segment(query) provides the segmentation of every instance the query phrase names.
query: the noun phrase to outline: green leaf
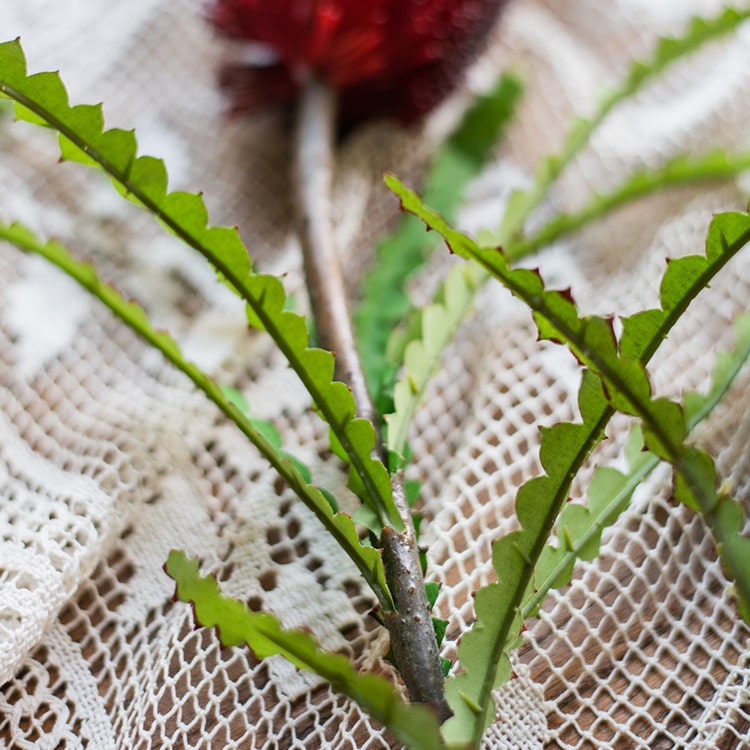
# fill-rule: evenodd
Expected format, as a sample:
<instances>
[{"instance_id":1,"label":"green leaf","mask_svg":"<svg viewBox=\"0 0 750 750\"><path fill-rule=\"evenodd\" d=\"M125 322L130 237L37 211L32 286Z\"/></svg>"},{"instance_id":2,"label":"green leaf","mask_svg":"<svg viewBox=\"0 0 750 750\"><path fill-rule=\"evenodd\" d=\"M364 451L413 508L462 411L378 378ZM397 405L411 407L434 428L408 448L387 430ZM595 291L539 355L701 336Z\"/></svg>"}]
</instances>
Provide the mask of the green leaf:
<instances>
[{"instance_id":1,"label":"green leaf","mask_svg":"<svg viewBox=\"0 0 750 750\"><path fill-rule=\"evenodd\" d=\"M242 392L234 388L226 386L222 386L221 389L224 396L229 401L238 409L243 413L248 414L250 410L248 402ZM256 429L258 429L258 425L256 424Z\"/></svg>"},{"instance_id":2,"label":"green leaf","mask_svg":"<svg viewBox=\"0 0 750 750\"><path fill-rule=\"evenodd\" d=\"M344 384L333 381L333 354L308 347L308 330L304 318L287 310L286 295L281 281L275 277L253 274L250 257L235 228L209 227L207 211L201 195L167 191L167 176L162 160L137 155L136 139L132 132L120 130L103 130L101 107L86 105L70 106L64 86L56 72L26 76L24 56L18 41L0 44L0 92L18 103L17 117L37 123L42 122L60 133L62 157L97 166L108 174L123 193L142 205L185 243L199 252L212 264L220 278L243 298L258 325L271 336L307 389L320 413L334 431L350 462L350 485L370 508L380 524L403 530L403 523L394 504L387 469L375 456L377 435L374 428L367 420L357 417L352 393Z\"/></svg>"},{"instance_id":3,"label":"green leaf","mask_svg":"<svg viewBox=\"0 0 750 750\"><path fill-rule=\"evenodd\" d=\"M726 213L718 215L711 223L707 235L705 256L690 256L669 262L660 286L661 310L646 311L623 320L623 331L618 342L622 358L649 358L653 352L644 343L664 335L664 331L673 317L678 316L686 309L689 300L709 284L714 275L750 240L750 221L745 213Z\"/></svg>"},{"instance_id":4,"label":"green leaf","mask_svg":"<svg viewBox=\"0 0 750 750\"><path fill-rule=\"evenodd\" d=\"M557 522L558 536L557 546L546 546L536 567L534 580L535 592L522 603L523 620L535 616L550 588L558 588L569 584L575 559L588 560L598 557L601 534L605 527L612 525L626 507L635 489L661 461L658 457L645 449L640 425L635 425L629 435L625 450L629 470L626 475L610 467L597 467L588 489L588 505L566 504ZM726 393L750 355L750 315L744 314L735 321L735 347L733 351L717 353L711 387L706 395L690 392L683 394L683 404L686 416L688 433L711 413Z\"/></svg>"},{"instance_id":5,"label":"green leaf","mask_svg":"<svg viewBox=\"0 0 750 750\"><path fill-rule=\"evenodd\" d=\"M640 360L628 357L649 355L649 340L642 335L649 330L659 336L661 327L681 313L717 270L750 241L750 218L747 214L729 213L715 216L708 232L705 257L691 256L670 262L660 288L662 310L625 321L619 352L608 322L598 318L579 319L571 301L559 293L542 290L540 280L509 269L499 254L481 250L469 252L469 257L484 263L485 267L534 309L541 336L566 342L578 359L601 378L607 400L613 408L642 420L645 447L675 468L675 498L701 514L715 537L718 551L727 575L735 581L739 608L744 617L750 610L750 569L745 565L747 541L742 535L743 517L741 505L728 495L718 491L716 472L713 461L705 452L685 444L687 425L680 405L663 398L653 398L647 372Z\"/></svg>"},{"instance_id":6,"label":"green leaf","mask_svg":"<svg viewBox=\"0 0 750 750\"><path fill-rule=\"evenodd\" d=\"M439 618L433 617L432 620L438 646L442 644L447 629L448 621Z\"/></svg>"},{"instance_id":7,"label":"green leaf","mask_svg":"<svg viewBox=\"0 0 750 750\"><path fill-rule=\"evenodd\" d=\"M421 310L411 331L401 335L398 353L404 360L406 370L394 388L393 405L394 414L387 418L389 448L397 452L404 451L408 429L426 387L438 366L443 349L453 338L459 325L472 307L476 290L487 278L486 273L474 265L467 268L453 267L434 302ZM576 215L560 215L527 240L508 244L507 257L518 259L535 251L607 212L631 200L670 185L692 181L726 178L750 167L750 153L733 155L718 151L699 157L680 156L655 170L636 173L609 195L595 197L587 207ZM427 195L423 201L431 205Z\"/></svg>"},{"instance_id":8,"label":"green leaf","mask_svg":"<svg viewBox=\"0 0 750 750\"><path fill-rule=\"evenodd\" d=\"M709 42L732 33L739 25L750 17L750 8L738 9L729 7L722 10L717 16L710 18L693 18L682 36L660 39L650 58L644 61L634 62L622 83L614 90L603 97L595 113L589 118L575 117L571 123L561 151L542 160L538 167L532 187L527 191L516 191L511 197L496 240L498 244L506 245L517 239L529 215L536 208L565 168L587 143L592 134L615 106L637 93L642 87L660 74L671 64L693 53Z\"/></svg>"},{"instance_id":9,"label":"green leaf","mask_svg":"<svg viewBox=\"0 0 750 750\"><path fill-rule=\"evenodd\" d=\"M285 629L276 617L266 612L252 612L243 602L222 595L214 576L201 576L198 571L198 561L187 557L184 552L172 550L164 569L176 581L176 597L181 601L192 604L196 622L205 627L215 627L223 646L236 646L245 642L260 659L279 654L299 668L315 673L327 680L334 689L348 696L391 731L399 740L413 750L438 750L441 746L437 720L426 706L406 704L392 685L376 674L355 672L346 656L321 651L310 634L302 631Z\"/></svg>"},{"instance_id":10,"label":"green leaf","mask_svg":"<svg viewBox=\"0 0 750 750\"><path fill-rule=\"evenodd\" d=\"M331 509L334 514L339 514L339 509L338 504L335 498L329 491L324 488L319 488L320 492L327 501Z\"/></svg>"},{"instance_id":11,"label":"green leaf","mask_svg":"<svg viewBox=\"0 0 750 750\"><path fill-rule=\"evenodd\" d=\"M608 410L597 381L590 373L585 372L578 401L583 423L577 424L562 423L544 431L542 437L542 463L546 474L531 480L520 488L516 504L521 529L497 540L493 546L493 565L499 581L479 590L475 597L476 622L470 631L462 636L458 653L462 672L446 681L446 693L454 715L442 728L447 740L477 748L485 728L492 718L491 691L505 682L511 674L508 652L520 644L523 619L519 607L533 593L533 571L556 518L566 503L572 478L601 438L608 418Z\"/></svg>"},{"instance_id":12,"label":"green leaf","mask_svg":"<svg viewBox=\"0 0 750 750\"><path fill-rule=\"evenodd\" d=\"M632 174L619 186L607 194L595 195L584 208L573 214L559 214L530 236L519 240L510 240L505 248L509 257L515 260L525 257L606 215L628 203L671 186L731 178L750 168L750 152L732 154L720 149L701 156L681 155L654 169L645 169Z\"/></svg>"},{"instance_id":13,"label":"green leaf","mask_svg":"<svg viewBox=\"0 0 750 750\"><path fill-rule=\"evenodd\" d=\"M270 421L254 418L249 418L249 421L255 430L261 434L272 446L278 450L280 450L282 446L282 439L280 434L274 425ZM241 409L246 415L249 410L248 408Z\"/></svg>"},{"instance_id":14,"label":"green leaf","mask_svg":"<svg viewBox=\"0 0 750 750\"><path fill-rule=\"evenodd\" d=\"M435 582L427 582L425 585L426 592L427 594L427 598L430 609L434 608L440 589L440 584Z\"/></svg>"},{"instance_id":15,"label":"green leaf","mask_svg":"<svg viewBox=\"0 0 750 750\"><path fill-rule=\"evenodd\" d=\"M299 475L306 484L311 484L312 480L312 474L310 468L302 461L293 455L285 451L280 451L278 455L291 463ZM330 496L324 496L329 507L333 507L330 501Z\"/></svg>"},{"instance_id":16,"label":"green leaf","mask_svg":"<svg viewBox=\"0 0 750 750\"><path fill-rule=\"evenodd\" d=\"M540 165L535 185L528 193L516 193L511 200L497 241L504 244L508 257L517 260L626 203L670 185L733 176L749 165L750 154L729 154L718 151L698 157L681 156L654 170L637 172L609 195L595 196L579 214L559 216L526 241L518 237L518 232L528 216L544 197L552 184L615 105L632 95L646 82L664 70L668 65L717 37L729 33L750 14L729 9L713 20L694 20L683 37L677 40L662 40L648 63L636 63L621 86L604 100L599 110L591 119L577 118L572 125L562 153L548 158ZM397 413L388 420L388 445L399 453L405 444L406 434L425 387L438 364L442 346L451 340L461 321L471 308L473 292L486 281L486 274L478 271L472 275L471 288L466 290L463 307L445 311L446 327L428 327L428 331L444 331L442 342L423 333L424 317L421 311L411 318L409 332L397 331L390 344L393 349L391 361L401 362L409 345L415 341L413 360L430 364L429 373L421 366L416 373L425 375L421 380L407 371L394 388L393 409ZM455 281L451 278L440 288L430 308L442 306L447 286ZM433 206L439 213L443 212L425 190L425 202Z\"/></svg>"},{"instance_id":17,"label":"green leaf","mask_svg":"<svg viewBox=\"0 0 750 750\"><path fill-rule=\"evenodd\" d=\"M413 216L404 216L393 233L378 243L376 250L376 264L364 280L362 298L354 313L355 330L369 388L374 401L379 402L382 387L389 388L393 367L389 368L386 352L389 336L410 309L411 302L404 283L425 261L434 241L425 233L421 224ZM469 181L478 174L512 118L521 93L521 82L515 75L505 73L491 90L478 98L465 114L458 128L439 148L426 174L424 188L428 201L446 215L453 216Z\"/></svg>"},{"instance_id":18,"label":"green leaf","mask_svg":"<svg viewBox=\"0 0 750 750\"><path fill-rule=\"evenodd\" d=\"M7 226L0 223L0 239L7 241L24 251L40 255L60 269L108 307L117 318L157 349L178 369L190 378L195 385L229 417L269 462L287 484L316 516L356 565L384 608L391 611L394 605L386 582L382 561L378 550L362 546L352 519L347 515L333 512L329 499L317 488L310 484L309 470L300 462L281 450L281 438L273 426L264 420L254 420L246 417L244 399L238 399L237 392L219 386L196 366L184 359L177 344L168 334L154 329L142 308L135 303L125 299L113 288L100 280L93 265L76 261L62 245L54 241L44 243L38 240L30 230L18 224Z\"/></svg>"},{"instance_id":19,"label":"green leaf","mask_svg":"<svg viewBox=\"0 0 750 750\"><path fill-rule=\"evenodd\" d=\"M404 488L407 504L409 508L413 508L418 500L422 485L421 481L413 479L408 479L404 481Z\"/></svg>"},{"instance_id":20,"label":"green leaf","mask_svg":"<svg viewBox=\"0 0 750 750\"><path fill-rule=\"evenodd\" d=\"M404 371L394 387L393 396L394 412L385 417L387 426L387 447L398 455L404 454L407 445L408 431L416 411L423 398L427 385L439 367L444 350L453 338L460 324L473 305L475 289L483 273L478 266L469 264L452 268L443 285L444 297L425 307L419 313L420 326L413 339L406 344L403 354Z\"/></svg>"},{"instance_id":21,"label":"green leaf","mask_svg":"<svg viewBox=\"0 0 750 750\"><path fill-rule=\"evenodd\" d=\"M459 660L464 671L446 682L446 693L454 715L442 728L447 741L476 747L491 716L491 691L507 679L510 669L507 652L518 644L522 622L521 606L533 596L533 572L554 524L567 501L571 481L601 437L614 408L639 412L652 410L646 430L654 434L647 448L669 455L676 441L681 446L686 429L679 406L663 400L650 401L650 385L642 363L648 360L689 303L750 237L750 217L739 213L716 216L709 231L706 257L693 256L672 262L661 287L662 308L624 319L621 346L640 359L621 358L610 321L597 317L580 318L569 292L547 291L538 272L511 268L503 254L494 248L481 248L469 237L456 230L393 177L387 177L388 186L400 197L404 208L418 215L427 226L442 235L454 253L479 263L532 309L542 338L567 342L576 357L591 369L584 370L579 397L581 424L559 424L543 430L539 456L545 473L521 486L515 503L521 529L498 540L493 547L493 566L500 582L481 589L475 597L476 623L459 644ZM705 516L717 535L717 546L732 577L743 587L750 570L739 566L745 554L744 542L737 543L737 515L726 510L728 501L713 506L724 514L715 521ZM704 488L711 482L705 469L694 482L676 488L677 495ZM744 591L738 592L741 613L747 609ZM684 285L681 289L666 277L681 278ZM713 512L709 505L701 505L704 514Z\"/></svg>"}]
</instances>

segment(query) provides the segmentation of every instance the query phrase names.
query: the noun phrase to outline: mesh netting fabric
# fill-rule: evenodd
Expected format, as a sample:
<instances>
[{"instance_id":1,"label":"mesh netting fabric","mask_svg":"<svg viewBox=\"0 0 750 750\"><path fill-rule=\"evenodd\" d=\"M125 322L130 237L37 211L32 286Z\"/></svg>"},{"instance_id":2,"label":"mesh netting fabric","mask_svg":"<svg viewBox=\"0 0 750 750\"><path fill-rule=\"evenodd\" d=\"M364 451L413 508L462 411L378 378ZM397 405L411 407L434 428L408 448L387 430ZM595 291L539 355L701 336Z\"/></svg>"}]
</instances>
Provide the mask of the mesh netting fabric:
<instances>
[{"instance_id":1,"label":"mesh netting fabric","mask_svg":"<svg viewBox=\"0 0 750 750\"><path fill-rule=\"evenodd\" d=\"M287 626L308 626L324 648L348 654L359 667L394 676L386 659L387 637L367 614L373 603L355 569L246 442L175 372L75 287L43 264L2 246L0 263L0 746L10 748L391 748L380 727L319 680L274 657L259 663L247 649L222 649L213 631L193 629L191 608L172 602L173 585L161 570L169 548L184 548L222 581L225 592L275 612ZM669 501L669 472L656 471L614 528L605 533L600 558L577 566L571 587L551 595L514 660L515 678L495 695L497 718L484 738L486 748L732 748L745 746L750 724L749 629L738 619L709 534L698 517ZM165 157L174 189L204 190L213 223L237 223L259 267L287 275L286 284L304 305L298 252L288 225L288 123L282 111L227 122L214 81L224 47L206 27L199 0L143 0L95 6L82 0L31 0L0 5L4 37L22 36L32 70L60 69L75 102L104 100L108 125L137 129L141 151ZM413 426L414 475L420 477L430 578L443 584L437 608L450 621L444 655L454 658L457 639L473 620L471 591L491 579L491 542L514 526L513 503L517 486L538 472L538 425L575 418L579 368L558 346L539 343L525 308L496 287L486 287L449 351ZM117 196L101 176L58 161L55 143L46 133L0 122L0 216L64 240L78 256L94 258L105 277L144 304L155 322L175 334L186 353L224 384L241 389L256 416L274 419L288 446L350 510L355 505L305 392L265 337L247 333L241 307L204 264ZM496 226L511 187L527 183L537 158L559 146L570 114L584 110L663 34L680 27L690 14L717 10L715 0L516 0L507 11L489 49L468 75L468 88L482 88L509 64L523 71L527 93L507 140L471 191L460 224L468 230ZM743 27L734 39L709 46L616 111L569 170L542 211L570 210L639 166L654 165L686 149L746 148L750 93L750 29ZM626 314L655 303L665 258L700 252L712 212L745 208L748 188L724 183L670 191L626 209L535 259L550 284L570 287L584 311ZM462 90L418 133L374 124L350 135L342 147L336 185L337 235L349 279L358 279L368 262L371 238L393 220L394 202L379 185L384 168L414 179L426 154L468 99ZM750 260L740 254L680 322L653 363L656 391L677 397L686 388L706 388L716 350L732 347L731 321L750 299ZM749 496L750 375L746 370L700 435L742 500ZM616 463L629 425L616 419L594 461ZM421 296L449 261L439 252L417 295ZM584 498L590 467L576 484L575 498Z\"/></svg>"}]
</instances>

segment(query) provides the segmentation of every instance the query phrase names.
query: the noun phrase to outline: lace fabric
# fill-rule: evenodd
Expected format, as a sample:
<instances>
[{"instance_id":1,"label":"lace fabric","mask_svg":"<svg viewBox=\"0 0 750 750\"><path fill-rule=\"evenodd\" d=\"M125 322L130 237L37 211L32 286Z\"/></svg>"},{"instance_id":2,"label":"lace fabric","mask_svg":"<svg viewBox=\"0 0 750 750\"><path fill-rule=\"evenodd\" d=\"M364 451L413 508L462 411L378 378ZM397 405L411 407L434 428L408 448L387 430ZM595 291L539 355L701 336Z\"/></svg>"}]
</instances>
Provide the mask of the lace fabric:
<instances>
[{"instance_id":1,"label":"lace fabric","mask_svg":"<svg viewBox=\"0 0 750 750\"><path fill-rule=\"evenodd\" d=\"M220 579L226 592L276 613L286 625L310 627L323 647L349 654L359 667L391 675L385 634L367 614L373 603L354 568L233 427L224 423L191 385L70 283L39 261L0 247L0 746L10 748L386 748L392 743L368 717L317 679L274 657L259 664L246 649L222 649L213 631L193 629L191 608L172 602L173 585L161 569L170 548L184 548ZM515 679L496 693L497 719L486 733L485 748L741 748L750 725L749 629L737 618L710 536L699 518L669 501L669 472L659 471L640 489L629 510L604 537L600 558L577 566L572 586L551 595L514 660ZM206 28L198 0L138 0L105 8L78 0L33 0L0 6L0 24L8 38L21 34L31 70L60 69L74 101L104 101L107 124L137 129L141 151L164 157L175 189L204 190L213 223L237 223L259 267L287 275L287 285L304 305L298 251L288 225L287 130L283 112L227 122L213 79L224 45ZM575 417L579 369L559 347L539 343L526 310L497 287L488 286L451 347L413 426L414 474L422 479L429 577L443 584L437 609L450 621L444 655L454 657L456 641L473 620L471 592L492 578L490 544L512 527L516 487L539 471L537 426ZM308 463L319 481L353 509L341 468L328 454L327 435L301 386L264 336L247 334L242 309L206 266L137 210L115 196L102 176L58 161L55 142L46 132L0 121L0 216L64 240L78 256L94 258L105 277L145 305L153 320L177 336L185 352L223 383L241 389L256 416L274 419L288 448ZM460 224L469 230L496 226L511 187L527 182L538 158L559 146L571 113L590 111L600 93L652 47L657 34L677 30L691 14L717 10L714 0L517 1L509 7L488 51L469 74L468 88L480 88L510 64L523 71L527 94L507 140L471 191ZM635 168L718 146L746 149L750 78L748 26L690 58L614 113L561 181L542 212L579 207L591 192L613 186ZM748 186L741 181L673 190L627 208L534 259L550 284L569 286L585 311L628 313L656 303L664 259L701 251L712 212L745 209ZM394 201L379 185L386 167L416 181L425 155L468 98L462 90L419 132L374 124L352 134L342 147L336 185L337 237L350 280L360 277L369 261L369 240L393 219ZM731 321L750 299L750 262L741 253L689 310L653 363L656 391L677 397L685 388L705 388L717 350L731 347ZM741 498L749 499L747 371L699 435ZM616 419L594 461L617 462L628 425ZM440 251L414 295L425 296L448 261Z\"/></svg>"}]
</instances>

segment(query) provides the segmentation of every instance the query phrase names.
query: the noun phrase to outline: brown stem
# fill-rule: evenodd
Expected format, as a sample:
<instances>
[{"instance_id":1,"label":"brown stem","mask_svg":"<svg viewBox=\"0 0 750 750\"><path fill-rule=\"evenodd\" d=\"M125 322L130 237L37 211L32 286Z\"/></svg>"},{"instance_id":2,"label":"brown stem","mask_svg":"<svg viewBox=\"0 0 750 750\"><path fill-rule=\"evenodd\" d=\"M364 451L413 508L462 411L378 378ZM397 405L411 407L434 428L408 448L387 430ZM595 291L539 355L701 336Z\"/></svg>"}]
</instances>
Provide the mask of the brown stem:
<instances>
[{"instance_id":1,"label":"brown stem","mask_svg":"<svg viewBox=\"0 0 750 750\"><path fill-rule=\"evenodd\" d=\"M334 247L330 204L336 107L335 93L330 87L316 80L310 80L304 88L299 105L295 142L294 180L299 230L308 289L320 345L336 353L335 377L351 387L358 414L377 424L375 411L367 389L364 372L355 342L340 263ZM412 518L404 495L402 474L398 473L392 479L394 500L405 527L404 533L385 526L381 538L386 576L395 604L395 611L382 613L391 637L393 653L411 700L430 704L442 721L451 714L444 695L442 669L423 578ZM384 458L385 450L381 449L379 458Z\"/></svg>"},{"instance_id":2,"label":"brown stem","mask_svg":"<svg viewBox=\"0 0 750 750\"><path fill-rule=\"evenodd\" d=\"M391 645L394 657L409 694L410 700L429 704L442 723L452 715L444 694L444 679L434 627L432 623L431 608L428 601L411 514L407 512L408 520L406 532L398 532L389 526L383 529L381 540L386 577L395 605L395 611L382 613L391 638ZM406 505L403 487L403 475L400 471L392 480L395 499L398 507L398 495Z\"/></svg>"},{"instance_id":3,"label":"brown stem","mask_svg":"<svg viewBox=\"0 0 750 750\"><path fill-rule=\"evenodd\" d=\"M374 421L375 416L355 342L340 263L334 246L330 202L333 165L333 147L336 106L336 94L330 87L313 79L304 88L299 106L295 148L295 181L299 231L308 288L320 346L335 353L335 377L351 387L359 415Z\"/></svg>"}]
</instances>

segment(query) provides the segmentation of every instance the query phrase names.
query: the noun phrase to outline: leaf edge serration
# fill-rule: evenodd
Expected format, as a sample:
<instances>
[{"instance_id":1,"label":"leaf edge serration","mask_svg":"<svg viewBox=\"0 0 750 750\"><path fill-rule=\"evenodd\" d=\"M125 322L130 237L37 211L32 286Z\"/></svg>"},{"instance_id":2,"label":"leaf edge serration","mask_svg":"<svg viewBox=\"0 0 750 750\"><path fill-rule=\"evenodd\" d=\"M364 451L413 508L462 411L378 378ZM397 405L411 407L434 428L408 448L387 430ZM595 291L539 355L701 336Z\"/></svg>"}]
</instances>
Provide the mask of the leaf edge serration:
<instances>
[{"instance_id":1,"label":"leaf edge serration","mask_svg":"<svg viewBox=\"0 0 750 750\"><path fill-rule=\"evenodd\" d=\"M538 271L511 268L502 252L496 248L480 248L471 238L450 226L441 216L424 205L420 197L391 175L386 183L401 201L402 208L417 215L429 228L437 231L455 254L478 263L528 305L533 312L541 338L559 343L568 342L579 361L589 367L584 370L579 399L582 423L562 423L543 430L539 456L546 474L531 480L520 487L515 508L521 529L498 540L493 546L493 565L500 581L528 579L525 584L516 586L512 602L502 603L502 586L495 582L479 590L475 598L476 624L459 643L459 659L464 670L446 682L446 694L455 715L442 728L448 741L477 746L489 719L491 691L509 677L508 650L517 645L522 624L520 606L533 591L531 574L567 495L572 478L603 434L604 427L616 409L621 410L651 393L644 366L689 303L708 283L710 279L750 238L750 216L734 213L716 215L709 228L705 256L690 256L669 262L660 289L661 309L646 311L624 319L621 340L628 352L621 361L626 373L637 385L628 399L604 388L598 374L601 358L621 360L611 320L590 316L580 319L569 292L547 291ZM738 532L736 506L726 501L716 522L722 534L717 546L733 558L746 553ZM556 445L570 446L577 431L583 436L572 460L556 465ZM503 624L492 644L482 642L487 623L501 611ZM533 528L538 508L552 495L552 509L536 534ZM679 275L693 280L679 295L670 280ZM735 226L733 239L722 230L721 223L731 225L734 220L746 226L745 234ZM746 611L744 593L738 599L743 617ZM485 665L496 663L498 670L492 675ZM477 684L470 674L482 674ZM669 405L670 417L674 417L675 409ZM731 566L736 576L739 566ZM529 539L534 551L527 548Z\"/></svg>"},{"instance_id":2,"label":"leaf edge serration","mask_svg":"<svg viewBox=\"0 0 750 750\"><path fill-rule=\"evenodd\" d=\"M347 454L351 465L350 484L359 490L360 497L372 510L380 523L403 531L403 523L395 506L387 469L375 455L378 436L370 421L357 417L353 396L345 385L333 380L333 355L323 350L308 347L307 328L303 317L285 309L286 293L279 278L253 273L249 254L235 228L208 227L208 214L202 195L182 192L169 192L167 174L162 160L148 156L137 156L137 145L134 132L117 129L104 130L101 105L70 105L64 84L57 73L47 72L27 76L25 58L19 40L0 43L0 94L16 102L16 118L51 127L59 133L62 158L101 168L119 186L119 190L144 207L186 244L201 253L213 266L220 278L239 294L251 308L309 391L317 408L330 425Z\"/></svg>"},{"instance_id":3,"label":"leaf edge serration","mask_svg":"<svg viewBox=\"0 0 750 750\"><path fill-rule=\"evenodd\" d=\"M333 688L354 700L412 750L440 750L440 738L437 720L428 707L404 702L395 687L384 678L373 673L361 673L354 670L349 659L342 654L323 652L308 631L285 629L278 618L267 612L252 612L243 601L222 595L215 576L200 576L197 558L190 558L181 550L171 550L164 570L176 582L175 599L192 605L195 621L202 626L215 628L223 646L236 646L245 642L260 660L273 655L281 655L299 668L314 672L328 681Z\"/></svg>"},{"instance_id":4,"label":"leaf edge serration","mask_svg":"<svg viewBox=\"0 0 750 750\"><path fill-rule=\"evenodd\" d=\"M344 513L334 513L329 502L319 488L307 481L298 470L299 461L275 447L213 379L183 357L178 344L167 332L158 330L151 325L145 310L135 302L124 298L114 287L103 282L92 264L75 259L62 244L54 240L43 242L28 228L18 223L7 225L0 222L0 239L12 244L24 252L36 254L44 258L102 302L121 322L154 347L177 369L183 373L237 426L334 538L359 570L383 607L389 610L393 605L379 551L372 547L362 545L352 518Z\"/></svg>"}]
</instances>

